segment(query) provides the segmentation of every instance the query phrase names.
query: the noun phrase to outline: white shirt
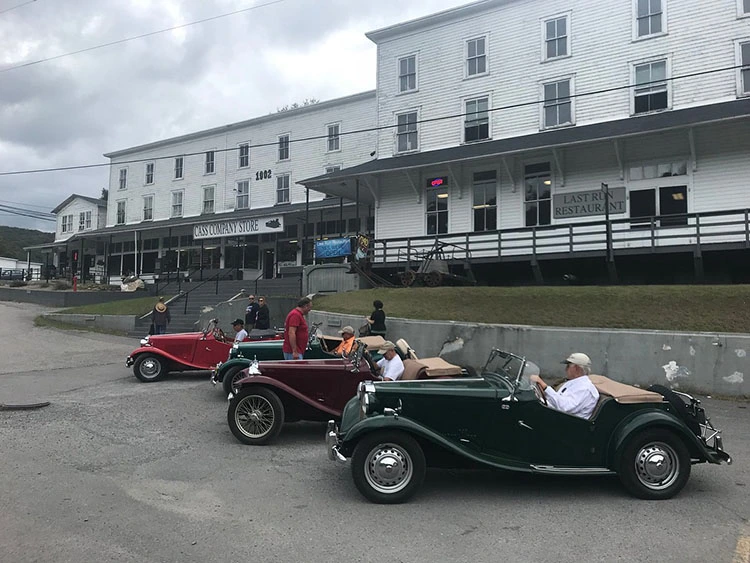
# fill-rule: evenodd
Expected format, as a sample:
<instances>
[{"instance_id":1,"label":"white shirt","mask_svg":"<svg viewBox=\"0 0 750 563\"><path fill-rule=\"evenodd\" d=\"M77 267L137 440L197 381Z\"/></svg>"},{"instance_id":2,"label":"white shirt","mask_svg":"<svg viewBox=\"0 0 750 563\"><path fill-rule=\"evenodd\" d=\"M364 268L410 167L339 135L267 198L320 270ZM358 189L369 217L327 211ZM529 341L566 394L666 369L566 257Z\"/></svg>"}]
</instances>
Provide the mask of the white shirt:
<instances>
[{"instance_id":1,"label":"white shirt","mask_svg":"<svg viewBox=\"0 0 750 563\"><path fill-rule=\"evenodd\" d=\"M388 379L394 381L398 380L402 375L404 371L404 367L403 362L397 354L390 360L386 360L385 357L381 358L376 364L381 368L381 374L383 379Z\"/></svg>"},{"instance_id":2,"label":"white shirt","mask_svg":"<svg viewBox=\"0 0 750 563\"><path fill-rule=\"evenodd\" d=\"M588 420L591 416L599 398L599 393L591 381L588 376L581 376L576 378L568 380L556 391L550 386L547 386L545 390L546 398L549 406L556 409Z\"/></svg>"},{"instance_id":3,"label":"white shirt","mask_svg":"<svg viewBox=\"0 0 750 563\"><path fill-rule=\"evenodd\" d=\"M248 332L243 329L242 329L236 333L235 339L235 342L240 342L244 341L248 336Z\"/></svg>"}]
</instances>

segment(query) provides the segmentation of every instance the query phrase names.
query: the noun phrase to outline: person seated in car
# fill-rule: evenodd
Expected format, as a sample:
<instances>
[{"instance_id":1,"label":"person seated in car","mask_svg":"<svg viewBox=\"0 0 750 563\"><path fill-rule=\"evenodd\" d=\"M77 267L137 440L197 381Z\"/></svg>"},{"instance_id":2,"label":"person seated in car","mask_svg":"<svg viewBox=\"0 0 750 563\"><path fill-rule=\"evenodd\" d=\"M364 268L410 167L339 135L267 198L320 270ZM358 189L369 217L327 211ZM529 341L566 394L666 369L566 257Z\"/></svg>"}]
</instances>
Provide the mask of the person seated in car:
<instances>
[{"instance_id":1,"label":"person seated in car","mask_svg":"<svg viewBox=\"0 0 750 563\"><path fill-rule=\"evenodd\" d=\"M241 342L245 340L248 336L247 332L244 328L244 321L238 318L231 324L236 333L234 341L237 342Z\"/></svg>"},{"instance_id":2,"label":"person seated in car","mask_svg":"<svg viewBox=\"0 0 750 563\"><path fill-rule=\"evenodd\" d=\"M553 408L586 419L590 418L599 399L599 393L589 378L591 363L589 356L583 353L573 353L562 363L566 365L565 371L566 381L557 391L545 383L539 375L534 374L530 376L531 383L537 385L544 394L548 405Z\"/></svg>"},{"instance_id":3,"label":"person seated in car","mask_svg":"<svg viewBox=\"0 0 750 563\"><path fill-rule=\"evenodd\" d=\"M348 355L350 354L355 341L354 336L355 334L353 326L346 325L338 332L342 335L343 341L331 352L335 355L340 356Z\"/></svg>"},{"instance_id":4,"label":"person seated in car","mask_svg":"<svg viewBox=\"0 0 750 563\"><path fill-rule=\"evenodd\" d=\"M380 375L383 381L395 381L402 377L404 370L404 365L402 360L396 352L394 343L390 341L385 341L377 351L383 356L376 364L375 374Z\"/></svg>"}]
</instances>

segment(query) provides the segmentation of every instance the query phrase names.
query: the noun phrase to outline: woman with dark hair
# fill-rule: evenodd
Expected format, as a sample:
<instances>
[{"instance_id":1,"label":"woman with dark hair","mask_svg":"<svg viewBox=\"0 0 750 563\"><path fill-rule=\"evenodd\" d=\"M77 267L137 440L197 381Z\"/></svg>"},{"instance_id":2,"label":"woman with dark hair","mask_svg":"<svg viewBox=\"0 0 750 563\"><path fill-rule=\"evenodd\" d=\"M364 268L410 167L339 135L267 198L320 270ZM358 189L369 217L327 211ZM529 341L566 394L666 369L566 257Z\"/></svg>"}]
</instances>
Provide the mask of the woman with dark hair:
<instances>
[{"instance_id":1,"label":"woman with dark hair","mask_svg":"<svg viewBox=\"0 0 750 563\"><path fill-rule=\"evenodd\" d=\"M383 310L383 303L379 300L375 300L373 303L374 310L367 320L370 326L370 333L373 335L381 335L385 339L386 331L386 327L385 322L386 316Z\"/></svg>"}]
</instances>

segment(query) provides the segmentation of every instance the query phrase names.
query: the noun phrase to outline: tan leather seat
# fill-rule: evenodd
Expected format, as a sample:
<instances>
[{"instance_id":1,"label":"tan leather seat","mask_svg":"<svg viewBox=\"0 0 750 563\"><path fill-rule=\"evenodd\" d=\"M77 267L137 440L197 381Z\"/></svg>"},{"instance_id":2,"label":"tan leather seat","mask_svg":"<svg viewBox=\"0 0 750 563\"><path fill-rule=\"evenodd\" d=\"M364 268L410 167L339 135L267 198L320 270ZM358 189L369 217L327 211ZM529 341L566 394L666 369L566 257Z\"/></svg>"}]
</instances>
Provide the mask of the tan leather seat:
<instances>
[{"instance_id":1,"label":"tan leather seat","mask_svg":"<svg viewBox=\"0 0 750 563\"><path fill-rule=\"evenodd\" d=\"M407 359L403 361L404 367L404 371L400 379L405 381L410 380L416 380L421 378L423 374L426 369L425 365L419 361L411 359Z\"/></svg>"}]
</instances>

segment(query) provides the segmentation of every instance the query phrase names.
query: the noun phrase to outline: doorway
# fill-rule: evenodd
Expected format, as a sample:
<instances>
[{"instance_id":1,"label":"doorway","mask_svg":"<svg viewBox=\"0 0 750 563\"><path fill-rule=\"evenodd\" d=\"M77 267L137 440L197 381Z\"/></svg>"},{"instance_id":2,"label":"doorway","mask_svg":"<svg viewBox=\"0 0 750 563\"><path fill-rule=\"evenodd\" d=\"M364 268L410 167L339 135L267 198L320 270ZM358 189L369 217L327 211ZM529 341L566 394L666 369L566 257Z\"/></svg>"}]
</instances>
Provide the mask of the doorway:
<instances>
[{"instance_id":1,"label":"doorway","mask_svg":"<svg viewBox=\"0 0 750 563\"><path fill-rule=\"evenodd\" d=\"M273 249L265 249L263 252L263 275L264 279L273 279L275 271L275 254Z\"/></svg>"}]
</instances>

